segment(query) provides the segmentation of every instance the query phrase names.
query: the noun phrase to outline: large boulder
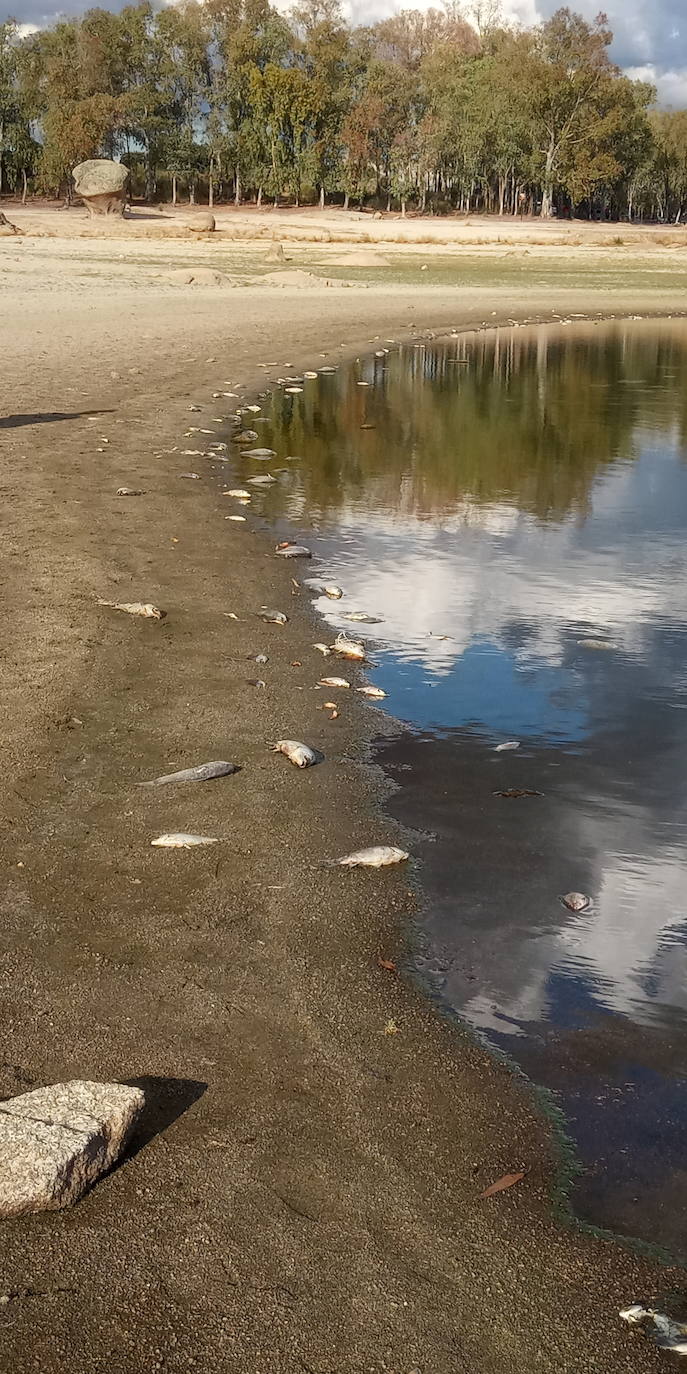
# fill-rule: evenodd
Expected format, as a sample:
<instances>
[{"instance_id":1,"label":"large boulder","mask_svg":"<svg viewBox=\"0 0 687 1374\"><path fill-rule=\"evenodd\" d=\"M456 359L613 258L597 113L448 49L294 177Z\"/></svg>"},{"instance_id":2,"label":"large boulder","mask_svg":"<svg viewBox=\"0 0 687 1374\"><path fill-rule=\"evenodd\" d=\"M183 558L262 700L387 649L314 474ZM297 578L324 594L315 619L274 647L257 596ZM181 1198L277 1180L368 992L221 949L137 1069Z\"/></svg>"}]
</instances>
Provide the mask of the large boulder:
<instances>
[{"instance_id":1,"label":"large boulder","mask_svg":"<svg viewBox=\"0 0 687 1374\"><path fill-rule=\"evenodd\" d=\"M128 176L128 168L122 164L104 159L90 159L76 166L72 173L77 194L81 196L88 210L91 215L123 214L126 201L125 189Z\"/></svg>"},{"instance_id":2,"label":"large boulder","mask_svg":"<svg viewBox=\"0 0 687 1374\"><path fill-rule=\"evenodd\" d=\"M0 1103L0 1217L47 1210L56 1210L72 1205L114 1164L121 1153L144 1106L144 1094L140 1089L123 1084L75 1080L38 1089Z\"/></svg>"},{"instance_id":3,"label":"large boulder","mask_svg":"<svg viewBox=\"0 0 687 1374\"><path fill-rule=\"evenodd\" d=\"M213 232L215 229L215 219L213 214L209 211L201 211L195 213L192 219L189 219L185 227L195 232L203 233L208 232Z\"/></svg>"}]
</instances>

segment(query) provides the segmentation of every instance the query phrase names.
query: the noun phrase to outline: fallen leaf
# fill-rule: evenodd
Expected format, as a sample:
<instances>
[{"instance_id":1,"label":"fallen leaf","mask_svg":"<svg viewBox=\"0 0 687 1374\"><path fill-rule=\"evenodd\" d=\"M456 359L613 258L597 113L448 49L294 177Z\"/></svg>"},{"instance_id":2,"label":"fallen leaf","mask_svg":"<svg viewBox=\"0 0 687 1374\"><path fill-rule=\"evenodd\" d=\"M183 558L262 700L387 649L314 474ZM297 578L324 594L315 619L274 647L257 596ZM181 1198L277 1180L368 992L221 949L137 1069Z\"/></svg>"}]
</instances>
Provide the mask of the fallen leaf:
<instances>
[{"instance_id":1,"label":"fallen leaf","mask_svg":"<svg viewBox=\"0 0 687 1374\"><path fill-rule=\"evenodd\" d=\"M400 1033L399 1027L398 1026L394 1019L389 1019L385 1025L384 1030L384 1035L394 1035Z\"/></svg>"},{"instance_id":2,"label":"fallen leaf","mask_svg":"<svg viewBox=\"0 0 687 1374\"><path fill-rule=\"evenodd\" d=\"M295 660L296 661L291 661L291 665L289 666L296 667L301 667L302 665L301 661Z\"/></svg>"},{"instance_id":3,"label":"fallen leaf","mask_svg":"<svg viewBox=\"0 0 687 1374\"><path fill-rule=\"evenodd\" d=\"M479 1195L481 1199L486 1199L511 1187L523 1180L525 1176L525 1172L521 1171L516 1173L505 1174L497 1180Z\"/></svg>"},{"instance_id":4,"label":"fallen leaf","mask_svg":"<svg viewBox=\"0 0 687 1374\"><path fill-rule=\"evenodd\" d=\"M395 973L396 971L396 966L394 962L383 958L379 955L377 962L379 967L387 971Z\"/></svg>"}]
</instances>

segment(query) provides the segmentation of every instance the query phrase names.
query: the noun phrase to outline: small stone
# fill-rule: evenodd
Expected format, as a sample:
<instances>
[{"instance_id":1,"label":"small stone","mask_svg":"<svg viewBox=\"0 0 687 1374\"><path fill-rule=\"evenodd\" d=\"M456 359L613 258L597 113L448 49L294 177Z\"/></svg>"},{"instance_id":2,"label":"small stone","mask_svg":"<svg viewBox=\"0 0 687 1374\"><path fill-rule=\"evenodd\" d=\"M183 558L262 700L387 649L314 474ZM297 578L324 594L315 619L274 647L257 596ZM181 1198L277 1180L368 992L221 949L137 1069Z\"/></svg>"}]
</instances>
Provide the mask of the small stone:
<instances>
[{"instance_id":1,"label":"small stone","mask_svg":"<svg viewBox=\"0 0 687 1374\"><path fill-rule=\"evenodd\" d=\"M74 1080L41 1088L0 1103L0 1216L9 1216L45 1210L57 1210L74 1204L114 1164L121 1153L144 1106L145 1098L140 1089L123 1084Z\"/></svg>"}]
</instances>

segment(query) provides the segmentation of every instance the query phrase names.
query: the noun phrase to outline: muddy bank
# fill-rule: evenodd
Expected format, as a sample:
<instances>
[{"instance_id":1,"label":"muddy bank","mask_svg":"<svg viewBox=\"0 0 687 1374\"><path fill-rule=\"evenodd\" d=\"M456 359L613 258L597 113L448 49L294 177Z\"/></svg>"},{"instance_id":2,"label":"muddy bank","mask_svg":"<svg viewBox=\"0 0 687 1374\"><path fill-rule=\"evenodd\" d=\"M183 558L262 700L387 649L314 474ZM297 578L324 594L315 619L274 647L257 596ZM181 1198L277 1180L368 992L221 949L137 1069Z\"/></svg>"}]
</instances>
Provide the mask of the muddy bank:
<instances>
[{"instance_id":1,"label":"muddy bank","mask_svg":"<svg viewBox=\"0 0 687 1374\"><path fill-rule=\"evenodd\" d=\"M234 292L228 305L201 294L182 306L162 295L91 298L59 291L35 304L15 302L0 431L6 540L3 557L3 695L5 703L0 971L4 1033L0 1088L4 1095L68 1076L147 1080L152 1110L138 1151L73 1212L5 1223L0 1262L0 1292L7 1294L0 1366L14 1372L183 1370L456 1372L659 1370L664 1358L619 1324L617 1307L680 1287L683 1279L614 1246L558 1227L549 1202L556 1166L549 1132L524 1086L448 1025L377 960L402 958L401 929L414 904L408 873L341 873L320 860L368 842L398 838L376 811L384 782L365 767L365 738L378 719L348 701L337 722L324 718L312 686L322 670L306 603L290 598L291 569L274 559L269 539L231 523L211 481L185 482L178 474L200 460L169 453L187 426L224 412L208 396L224 382L256 387L269 360L295 368L364 347L375 337L513 315L517 301L407 293L391 300L374 291L317 299ZM242 773L201 788L139 791L134 782L214 756L241 763ZM300 773L265 746L281 734L302 737L325 752L326 763ZM149 848L154 834L179 828L223 836L212 851L172 853ZM152 600L169 611L163 624L133 620L95 605L95 598ZM505 1171L527 1169L523 1185L485 1203L478 1192ZM256 619L262 604L276 604L292 617L284 630ZM247 685L258 651L269 655L264 693ZM146 496L124 501L113 494L122 483L144 488Z\"/></svg>"}]
</instances>

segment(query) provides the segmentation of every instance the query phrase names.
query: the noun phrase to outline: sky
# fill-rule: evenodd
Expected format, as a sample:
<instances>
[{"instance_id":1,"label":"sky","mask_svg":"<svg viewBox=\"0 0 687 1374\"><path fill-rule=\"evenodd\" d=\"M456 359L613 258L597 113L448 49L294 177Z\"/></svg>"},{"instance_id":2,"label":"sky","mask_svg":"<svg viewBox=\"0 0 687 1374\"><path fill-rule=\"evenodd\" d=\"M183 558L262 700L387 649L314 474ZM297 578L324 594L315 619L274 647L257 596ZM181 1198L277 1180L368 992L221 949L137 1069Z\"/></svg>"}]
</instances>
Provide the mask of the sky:
<instances>
[{"instance_id":1,"label":"sky","mask_svg":"<svg viewBox=\"0 0 687 1374\"><path fill-rule=\"evenodd\" d=\"M615 61L634 77L652 82L656 85L660 104L667 106L687 106L687 8L685 0L610 0L604 5L601 0L569 0L570 7L592 20L601 8L605 9L615 36L612 53ZM9 12L21 23L31 27L43 25L56 17L62 9L72 14L86 9L98 0L70 0L62 6L54 0L0 0L0 17ZM399 0L344 0L344 7L349 17L358 22L370 22L390 15L402 8L429 9L433 0L409 0L404 4ZM549 16L559 7L561 0L503 0L503 12L513 19L529 25ZM107 8L119 9L121 0L99 0ZM279 8L289 8L289 0L278 0ZM435 7L440 8L440 0L434 0Z\"/></svg>"}]
</instances>

